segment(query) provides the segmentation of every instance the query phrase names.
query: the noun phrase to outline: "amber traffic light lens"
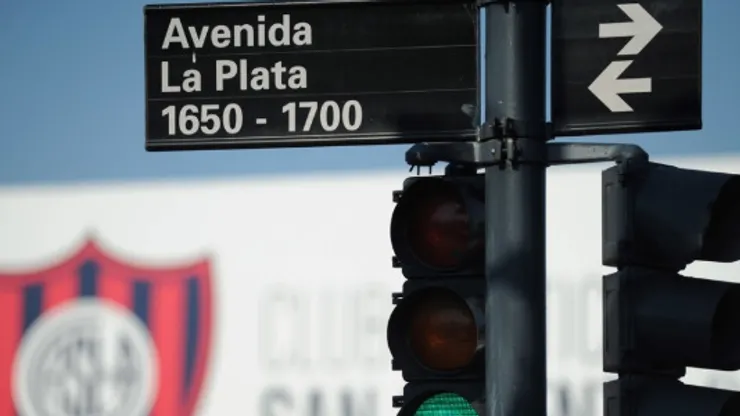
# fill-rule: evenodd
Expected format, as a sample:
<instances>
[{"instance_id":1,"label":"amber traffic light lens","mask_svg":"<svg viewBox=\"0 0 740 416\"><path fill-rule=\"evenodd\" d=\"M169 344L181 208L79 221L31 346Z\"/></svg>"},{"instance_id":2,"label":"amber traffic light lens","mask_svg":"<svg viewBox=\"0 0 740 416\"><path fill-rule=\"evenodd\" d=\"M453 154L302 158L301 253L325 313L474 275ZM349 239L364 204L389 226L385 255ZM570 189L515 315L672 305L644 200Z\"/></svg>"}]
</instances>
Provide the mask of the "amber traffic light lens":
<instances>
[{"instance_id":1,"label":"amber traffic light lens","mask_svg":"<svg viewBox=\"0 0 740 416\"><path fill-rule=\"evenodd\" d=\"M452 292L443 290L430 290L427 294L420 294L410 311L409 321L410 327L410 346L414 354L421 364L433 370L442 371L451 371L463 368L473 361L478 345L478 329L473 314L465 301Z\"/></svg>"},{"instance_id":2,"label":"amber traffic light lens","mask_svg":"<svg viewBox=\"0 0 740 416\"><path fill-rule=\"evenodd\" d=\"M427 265L438 268L452 268L458 266L470 249L471 233L470 220L464 202L455 189L449 186L441 186L430 188L418 195L410 215L407 236L411 248L417 258Z\"/></svg>"}]
</instances>

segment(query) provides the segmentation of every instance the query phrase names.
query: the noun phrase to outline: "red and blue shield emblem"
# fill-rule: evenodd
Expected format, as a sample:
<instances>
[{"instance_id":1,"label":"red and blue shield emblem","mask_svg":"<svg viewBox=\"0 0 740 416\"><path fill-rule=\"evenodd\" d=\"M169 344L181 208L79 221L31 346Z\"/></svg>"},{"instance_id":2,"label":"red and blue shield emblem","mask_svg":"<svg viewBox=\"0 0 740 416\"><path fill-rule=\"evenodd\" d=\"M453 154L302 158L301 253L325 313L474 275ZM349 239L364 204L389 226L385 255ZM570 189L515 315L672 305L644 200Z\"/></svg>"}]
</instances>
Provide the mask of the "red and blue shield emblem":
<instances>
[{"instance_id":1,"label":"red and blue shield emblem","mask_svg":"<svg viewBox=\"0 0 740 416\"><path fill-rule=\"evenodd\" d=\"M212 292L209 260L204 259L173 267L151 267L121 260L107 254L95 242L88 242L75 254L57 264L31 271L0 273L0 416L193 416L204 381L209 358L212 326Z\"/></svg>"}]
</instances>

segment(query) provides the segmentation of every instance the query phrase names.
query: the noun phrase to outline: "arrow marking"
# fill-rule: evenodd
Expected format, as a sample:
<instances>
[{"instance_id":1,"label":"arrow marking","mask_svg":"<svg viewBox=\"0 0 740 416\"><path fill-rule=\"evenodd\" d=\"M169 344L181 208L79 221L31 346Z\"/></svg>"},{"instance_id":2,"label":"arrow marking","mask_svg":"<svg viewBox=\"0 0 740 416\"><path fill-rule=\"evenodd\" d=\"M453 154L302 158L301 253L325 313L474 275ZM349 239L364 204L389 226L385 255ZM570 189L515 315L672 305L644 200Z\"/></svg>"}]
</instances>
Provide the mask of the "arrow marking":
<instances>
[{"instance_id":1,"label":"arrow marking","mask_svg":"<svg viewBox=\"0 0 740 416\"><path fill-rule=\"evenodd\" d=\"M633 108L620 97L620 94L641 93L650 93L652 90L652 78L644 78L622 79L619 78L624 72L634 61L628 60L626 61L615 61L610 63L591 84L588 88L594 95L598 99L613 113L622 112L634 112Z\"/></svg>"},{"instance_id":2,"label":"arrow marking","mask_svg":"<svg viewBox=\"0 0 740 416\"><path fill-rule=\"evenodd\" d=\"M614 23L604 23L599 25L599 38L616 38L629 37L631 38L617 55L637 55L642 51L663 28L661 24L639 4L634 3L616 5L632 20L630 22Z\"/></svg>"}]
</instances>

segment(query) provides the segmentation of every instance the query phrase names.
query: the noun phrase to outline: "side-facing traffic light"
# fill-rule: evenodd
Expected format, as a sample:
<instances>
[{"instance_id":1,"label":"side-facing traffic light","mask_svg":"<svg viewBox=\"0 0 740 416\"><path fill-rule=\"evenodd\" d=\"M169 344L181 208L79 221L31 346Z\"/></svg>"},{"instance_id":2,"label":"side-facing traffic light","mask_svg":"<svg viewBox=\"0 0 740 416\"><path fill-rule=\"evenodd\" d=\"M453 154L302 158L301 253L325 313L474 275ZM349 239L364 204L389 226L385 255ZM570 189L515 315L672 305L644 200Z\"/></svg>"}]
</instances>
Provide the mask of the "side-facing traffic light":
<instances>
[{"instance_id":1,"label":"side-facing traffic light","mask_svg":"<svg viewBox=\"0 0 740 416\"><path fill-rule=\"evenodd\" d=\"M617 272L604 277L603 288L604 334L604 371L619 374L619 378L604 385L604 416L733 416L740 415L740 393L687 385L680 381L688 367L731 371L740 370L740 284L681 276L680 271L694 261L734 262L740 260L740 176L678 168L649 162L622 163L602 173L602 211L603 265L617 267Z\"/></svg>"},{"instance_id":2,"label":"side-facing traffic light","mask_svg":"<svg viewBox=\"0 0 740 416\"><path fill-rule=\"evenodd\" d=\"M484 259L484 200L483 177L474 173L409 178L404 182L403 190L393 194L396 205L391 222L391 241L395 255L394 266L400 268L407 279L401 293L394 294L395 308L388 322L388 343L393 359L393 369L400 370L407 383L402 396L394 396L394 407L402 407L398 416L476 416L481 414L484 381L483 331L484 313L483 296L485 285L483 271Z\"/></svg>"}]
</instances>

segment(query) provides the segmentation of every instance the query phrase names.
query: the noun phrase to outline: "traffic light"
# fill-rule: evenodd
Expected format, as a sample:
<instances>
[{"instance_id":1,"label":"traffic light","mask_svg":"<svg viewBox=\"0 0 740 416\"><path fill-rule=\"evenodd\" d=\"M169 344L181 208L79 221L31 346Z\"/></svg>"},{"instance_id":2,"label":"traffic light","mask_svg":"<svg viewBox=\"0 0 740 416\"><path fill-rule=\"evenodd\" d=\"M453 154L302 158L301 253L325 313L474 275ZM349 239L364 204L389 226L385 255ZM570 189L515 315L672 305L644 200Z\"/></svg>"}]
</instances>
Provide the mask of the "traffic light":
<instances>
[{"instance_id":1,"label":"traffic light","mask_svg":"<svg viewBox=\"0 0 740 416\"><path fill-rule=\"evenodd\" d=\"M395 207L391 222L391 240L394 253L394 267L400 267L406 280L401 293L395 293L393 299L395 306L388 323L388 343L393 359L392 368L400 371L407 382L402 396L394 396L394 407L400 407L399 416L482 416L485 358L483 353L484 293L484 177L473 172L454 172L449 168L445 176L413 177L405 180L402 191L394 192Z\"/></svg>"},{"instance_id":2,"label":"traffic light","mask_svg":"<svg viewBox=\"0 0 740 416\"><path fill-rule=\"evenodd\" d=\"M740 394L736 392L688 385L681 381L688 367L732 371L740 369L740 284L682 276L680 272L693 261L734 262L740 259L740 176L721 173L685 169L644 161L622 163L602 172L602 215L603 265L617 268L617 272L603 277L604 371L619 374L619 379L604 384L604 416L740 416Z\"/></svg>"}]
</instances>

